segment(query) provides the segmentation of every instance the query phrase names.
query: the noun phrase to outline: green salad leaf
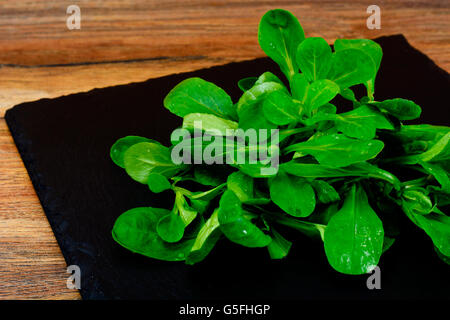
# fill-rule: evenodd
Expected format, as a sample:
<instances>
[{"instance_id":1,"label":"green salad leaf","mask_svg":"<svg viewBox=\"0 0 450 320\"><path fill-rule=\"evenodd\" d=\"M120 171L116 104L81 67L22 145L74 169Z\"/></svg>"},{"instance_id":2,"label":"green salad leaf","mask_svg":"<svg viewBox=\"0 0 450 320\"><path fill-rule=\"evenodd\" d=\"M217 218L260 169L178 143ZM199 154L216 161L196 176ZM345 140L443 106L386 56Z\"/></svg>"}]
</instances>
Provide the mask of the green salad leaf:
<instances>
[{"instance_id":1,"label":"green salad leaf","mask_svg":"<svg viewBox=\"0 0 450 320\"><path fill-rule=\"evenodd\" d=\"M172 145L167 147L149 138L131 135L118 139L110 149L111 160L135 181L145 185L150 192L173 196L172 210L149 207L136 207L118 215L111 234L114 240L128 250L154 259L185 262L191 266L205 260L219 241L228 241L249 248L263 248L271 259L282 259L295 252L291 247L308 245L300 238L291 238L289 231L298 232L323 243L325 254L331 267L344 274L357 275L371 273L387 250L395 250L395 240L406 227L418 228L428 236L430 247L443 262L448 264L450 260L450 218L448 214L450 203L450 127L425 124L408 124L409 120L418 120L423 109L412 100L394 97L378 101L375 92L375 81L382 62L383 50L375 41L364 39L337 39L332 47L321 37L306 37L299 22L290 12L280 9L269 10L262 18L258 30L259 47L279 66L280 72L250 73L229 90L242 93L232 98L219 86L198 77L181 80L165 97L162 105L182 120L182 125L174 130L170 138Z\"/></svg>"}]
</instances>

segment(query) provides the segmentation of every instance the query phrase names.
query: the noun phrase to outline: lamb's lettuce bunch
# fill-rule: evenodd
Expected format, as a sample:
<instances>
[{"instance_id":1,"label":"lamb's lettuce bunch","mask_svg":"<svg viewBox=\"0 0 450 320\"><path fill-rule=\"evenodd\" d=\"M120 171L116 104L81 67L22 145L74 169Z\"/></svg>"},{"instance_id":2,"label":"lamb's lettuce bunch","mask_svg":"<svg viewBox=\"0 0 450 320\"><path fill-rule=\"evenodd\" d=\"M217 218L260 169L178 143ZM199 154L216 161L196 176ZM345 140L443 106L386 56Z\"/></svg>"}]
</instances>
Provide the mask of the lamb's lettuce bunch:
<instances>
[{"instance_id":1,"label":"lamb's lettuce bunch","mask_svg":"<svg viewBox=\"0 0 450 320\"><path fill-rule=\"evenodd\" d=\"M174 201L172 210L148 207L134 208L122 214L115 223L112 233L118 243L131 251L161 260L178 261L194 264L204 259L219 239L224 238L247 247L266 247L271 259L281 259L288 255L292 244L286 237L286 228L292 228L323 242L326 255L331 266L338 271L347 274L362 274L371 271L378 263L382 254L392 245L398 233L397 217L404 214L430 237L438 255L448 263L450 256L450 217L441 210L450 203L450 127L425 125L407 125L407 121L420 117L421 108L412 101L396 98L383 101L375 100L375 79L382 60L382 50L378 44L367 39L335 40L334 52L323 38L315 37L306 38L299 22L291 13L278 9L267 12L261 19L258 36L261 49L279 65L286 79L282 80L270 72L240 80L238 84L244 93L235 104L223 89L200 78L185 79L165 97L164 106L173 113L183 118L183 128L190 132L197 129L196 124L201 121L203 131L217 130L209 138L227 144L227 129L278 129L279 139L276 150L280 160L278 171L262 176L263 163L241 164L190 164L173 162L172 152L181 142L205 150L209 145L197 137L182 141L176 140L170 148L148 138L129 136L118 140L111 149L112 160L138 182L148 186L152 192L173 192ZM337 95L349 102L353 109L344 113L335 103ZM365 85L367 94L358 100L353 90L356 85ZM260 146L246 142L244 153Z\"/></svg>"}]
</instances>

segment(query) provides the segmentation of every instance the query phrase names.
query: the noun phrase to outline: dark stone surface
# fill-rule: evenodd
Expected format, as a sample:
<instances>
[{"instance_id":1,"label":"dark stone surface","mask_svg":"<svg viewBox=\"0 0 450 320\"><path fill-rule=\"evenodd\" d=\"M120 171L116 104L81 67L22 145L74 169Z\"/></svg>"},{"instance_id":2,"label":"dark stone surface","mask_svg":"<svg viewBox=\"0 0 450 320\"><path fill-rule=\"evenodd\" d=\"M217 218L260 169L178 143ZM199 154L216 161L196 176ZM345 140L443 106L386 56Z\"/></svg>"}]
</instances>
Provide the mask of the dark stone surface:
<instances>
[{"instance_id":1,"label":"dark stone surface","mask_svg":"<svg viewBox=\"0 0 450 320\"><path fill-rule=\"evenodd\" d=\"M170 193L155 196L146 187L131 180L122 169L114 165L109 157L109 148L118 138L128 135L141 135L168 143L170 133L181 121L163 108L162 100L171 88L185 78L197 76L213 82L225 89L235 101L241 95L236 80L250 76L257 76L265 71L280 72L270 60L263 58L125 85L22 104L7 111L6 120L67 263L80 265L82 273L82 298L87 299L186 299L253 298L280 299L449 298L450 270L435 254L430 240L422 231L408 223L403 233L380 261L382 290L370 291L366 288L366 276L346 276L333 271L327 262L322 245L298 234L290 256L282 261L270 261L266 250L242 248L223 239L204 262L195 266L157 261L127 252L112 240L111 231L115 219L123 212L131 208L142 206L169 207L171 200ZM410 46L402 35L376 39L383 47L384 55L376 84L376 96L378 100L396 97L412 99L424 108L421 122L448 125L448 94L450 87L449 75L424 55Z\"/></svg>"}]
</instances>

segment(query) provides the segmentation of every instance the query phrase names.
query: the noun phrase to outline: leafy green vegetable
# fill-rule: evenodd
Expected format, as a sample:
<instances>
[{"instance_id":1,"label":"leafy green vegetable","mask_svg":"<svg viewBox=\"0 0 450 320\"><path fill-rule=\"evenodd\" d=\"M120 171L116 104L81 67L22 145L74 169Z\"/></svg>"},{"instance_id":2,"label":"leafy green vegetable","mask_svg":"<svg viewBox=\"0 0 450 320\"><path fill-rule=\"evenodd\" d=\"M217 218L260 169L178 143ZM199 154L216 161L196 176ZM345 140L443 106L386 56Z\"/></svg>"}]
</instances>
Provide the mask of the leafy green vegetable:
<instances>
[{"instance_id":1,"label":"leafy green vegetable","mask_svg":"<svg viewBox=\"0 0 450 320\"><path fill-rule=\"evenodd\" d=\"M171 189L171 185L165 176L162 175L157 173L151 173L148 178L148 185L150 190L155 193L159 193L163 191Z\"/></svg>"},{"instance_id":2,"label":"leafy green vegetable","mask_svg":"<svg viewBox=\"0 0 450 320\"><path fill-rule=\"evenodd\" d=\"M325 204L333 202L341 200L340 199L339 193L327 182L324 180L313 180L311 183L317 196L319 202L320 202Z\"/></svg>"},{"instance_id":3,"label":"leafy green vegetable","mask_svg":"<svg viewBox=\"0 0 450 320\"><path fill-rule=\"evenodd\" d=\"M234 130L238 128L238 123L233 121L224 119L211 114L201 113L192 113L185 116L183 120L183 128L192 130L199 129L203 130L212 134L226 135L226 130ZM202 126L198 126L199 123Z\"/></svg>"},{"instance_id":4,"label":"leafy green vegetable","mask_svg":"<svg viewBox=\"0 0 450 320\"><path fill-rule=\"evenodd\" d=\"M213 168L210 166L206 166L198 165L194 169L192 180L204 185L208 186L212 186L216 187L223 183L227 178L230 172L227 170L220 170L220 172L218 167Z\"/></svg>"},{"instance_id":5,"label":"leafy green vegetable","mask_svg":"<svg viewBox=\"0 0 450 320\"><path fill-rule=\"evenodd\" d=\"M184 231L185 226L183 221L180 216L172 213L169 213L161 218L158 222L156 230L159 236L165 241L170 243L177 242L183 237Z\"/></svg>"},{"instance_id":6,"label":"leafy green vegetable","mask_svg":"<svg viewBox=\"0 0 450 320\"><path fill-rule=\"evenodd\" d=\"M234 193L239 199L243 203L244 203L253 198L254 194L254 183L253 178L245 174L240 171L238 171L229 175L227 182L227 189L233 191Z\"/></svg>"},{"instance_id":7,"label":"leafy green vegetable","mask_svg":"<svg viewBox=\"0 0 450 320\"><path fill-rule=\"evenodd\" d=\"M344 50L350 48L360 50L366 54L371 60L372 64L375 68L372 77L366 81L365 85L368 91L369 100L373 100L374 86L375 82L376 74L380 66L382 58L382 50L380 46L375 42L371 40L365 39L337 39L334 44L334 47L336 51Z\"/></svg>"},{"instance_id":8,"label":"leafy green vegetable","mask_svg":"<svg viewBox=\"0 0 450 320\"><path fill-rule=\"evenodd\" d=\"M393 124L381 113L366 105L363 105L353 110L348 112L335 115L334 120L336 124L336 129L350 137L366 140L372 139L375 137L377 129L382 129L393 130L394 128Z\"/></svg>"},{"instance_id":9,"label":"leafy green vegetable","mask_svg":"<svg viewBox=\"0 0 450 320\"><path fill-rule=\"evenodd\" d=\"M432 239L433 243L439 251L439 252L445 256L450 257L450 217L445 215L432 213L433 214L425 215L417 214L408 210L408 209L403 208L409 217L415 224L426 232L428 236Z\"/></svg>"},{"instance_id":10,"label":"leafy green vegetable","mask_svg":"<svg viewBox=\"0 0 450 320\"><path fill-rule=\"evenodd\" d=\"M118 139L111 148L110 152L110 156L114 163L120 167L125 169L124 160L124 155L127 150L132 146L138 143L143 142L150 142L157 143L159 142L144 137L136 136L128 136Z\"/></svg>"},{"instance_id":11,"label":"leafy green vegetable","mask_svg":"<svg viewBox=\"0 0 450 320\"><path fill-rule=\"evenodd\" d=\"M305 97L306 97L306 93L309 87L309 82L306 77L304 73L300 74L298 73L293 76L291 83L291 90L293 98L297 99L299 101L304 101Z\"/></svg>"},{"instance_id":12,"label":"leafy green vegetable","mask_svg":"<svg viewBox=\"0 0 450 320\"><path fill-rule=\"evenodd\" d=\"M254 84L255 86L264 83L269 82L273 82L278 83L284 87L284 84L277 76L270 72L265 72L259 76L256 80Z\"/></svg>"},{"instance_id":13,"label":"leafy green vegetable","mask_svg":"<svg viewBox=\"0 0 450 320\"><path fill-rule=\"evenodd\" d=\"M374 105L380 109L385 111L392 115L400 120L412 120L420 117L421 112L421 108L416 104L412 101L405 99L397 98L395 99L391 99L380 102L375 102L371 104Z\"/></svg>"},{"instance_id":14,"label":"leafy green vegetable","mask_svg":"<svg viewBox=\"0 0 450 320\"><path fill-rule=\"evenodd\" d=\"M250 105L254 105L256 101L257 102L261 101L263 97L272 92L281 90L283 91L287 89L281 84L277 82L269 81L270 82L265 82L258 84L256 84L252 87L246 91L244 93L239 100L236 106L237 112L240 113ZM239 117L240 119L240 114Z\"/></svg>"},{"instance_id":15,"label":"leafy green vegetable","mask_svg":"<svg viewBox=\"0 0 450 320\"><path fill-rule=\"evenodd\" d=\"M269 93L263 103L263 107L264 117L269 121L275 124L280 125L286 125L286 124L298 122L300 114L302 108L301 104L292 99L288 94L282 91L275 91L270 93Z\"/></svg>"},{"instance_id":16,"label":"leafy green vegetable","mask_svg":"<svg viewBox=\"0 0 450 320\"><path fill-rule=\"evenodd\" d=\"M152 258L169 261L181 261L185 259L193 244L194 240L185 240L175 243L169 243L165 241L157 234L156 229L157 224L160 219L171 212L164 209L145 207L141 207L125 211L116 221L113 228L112 233L114 240L129 250Z\"/></svg>"},{"instance_id":17,"label":"leafy green vegetable","mask_svg":"<svg viewBox=\"0 0 450 320\"><path fill-rule=\"evenodd\" d=\"M251 222L251 218L245 215L245 213L242 209L240 200L232 191L228 190L223 195L221 198L218 214L218 220L222 231L229 240L247 247L265 247L271 242L271 238L255 225Z\"/></svg>"},{"instance_id":18,"label":"leafy green vegetable","mask_svg":"<svg viewBox=\"0 0 450 320\"><path fill-rule=\"evenodd\" d=\"M362 162L344 167L336 168L332 166L327 166L319 164L309 163L302 163L291 161L280 165L281 170L294 175L307 178L327 178L350 177L366 177L383 180L391 184L398 189L400 188L400 181L395 176L388 172L366 162Z\"/></svg>"},{"instance_id":19,"label":"leafy green vegetable","mask_svg":"<svg viewBox=\"0 0 450 320\"><path fill-rule=\"evenodd\" d=\"M259 43L263 51L280 66L281 69L288 79L291 79L298 69L295 58L297 47L305 38L303 30L299 22L290 12L281 9L269 10L264 16L263 16L259 25L258 34Z\"/></svg>"},{"instance_id":20,"label":"leafy green vegetable","mask_svg":"<svg viewBox=\"0 0 450 320\"><path fill-rule=\"evenodd\" d=\"M174 174L181 170L183 166L177 166L172 162L169 149L159 144L150 142L140 142L130 147L124 154L124 164L126 172L136 181L141 183L146 184L151 173L157 173L165 176L169 176Z\"/></svg>"},{"instance_id":21,"label":"leafy green vegetable","mask_svg":"<svg viewBox=\"0 0 450 320\"><path fill-rule=\"evenodd\" d=\"M339 92L339 86L335 82L325 79L317 80L313 82L307 87L303 97L302 102L307 109L307 113L308 115L313 111L319 107L324 105L333 99Z\"/></svg>"},{"instance_id":22,"label":"leafy green vegetable","mask_svg":"<svg viewBox=\"0 0 450 320\"><path fill-rule=\"evenodd\" d=\"M376 71L376 67L371 58L361 50L351 48L333 52L331 68L327 78L334 81L336 83L343 89L347 88L351 86L364 83L371 80Z\"/></svg>"},{"instance_id":23,"label":"leafy green vegetable","mask_svg":"<svg viewBox=\"0 0 450 320\"><path fill-rule=\"evenodd\" d=\"M292 242L291 242L287 240L280 234L274 229L273 228L271 229L272 233L272 240L267 247L271 258L274 259L281 259L285 257L286 257L289 252L292 245Z\"/></svg>"},{"instance_id":24,"label":"leafy green vegetable","mask_svg":"<svg viewBox=\"0 0 450 320\"><path fill-rule=\"evenodd\" d=\"M238 81L238 87L244 92L248 90L252 87L253 87L255 83L258 78L256 77L248 77L243 79L242 79Z\"/></svg>"},{"instance_id":25,"label":"leafy green vegetable","mask_svg":"<svg viewBox=\"0 0 450 320\"><path fill-rule=\"evenodd\" d=\"M414 213L424 215L431 213L433 209L433 205L431 200L426 194L425 190L417 189L408 190L410 189L404 191L402 195L403 199L403 206L408 208L408 210Z\"/></svg>"},{"instance_id":26,"label":"leafy green vegetable","mask_svg":"<svg viewBox=\"0 0 450 320\"><path fill-rule=\"evenodd\" d=\"M117 218L111 234L117 243L133 252L157 259L195 264L205 259L222 237L248 248L266 248L271 259L282 259L288 255L293 244L281 234L288 228L323 242L329 264L339 272L347 274L363 274L371 271L400 234L400 215L406 215L410 221L428 235L437 255L448 265L450 258L450 219L446 210L450 204L450 127L421 124L409 125L407 121L419 118L422 108L412 101L400 98L377 101L375 95L375 81L382 59L382 48L374 41L363 39L337 39L334 44L334 52L324 39L317 37L306 38L297 19L286 10L274 9L262 16L258 32L258 40L263 51L277 63L287 79L282 79L270 72L242 79L236 84L243 92L235 104L224 90L214 84L199 78L184 79L169 92L164 100L164 107L184 120L182 126L172 133L170 149L151 139L134 136L121 137L111 148L110 155L113 162L124 169L132 179L147 186L154 194L165 191L174 194L173 210L145 207L128 210ZM365 85L366 91L362 98L356 98L354 85ZM354 109L344 111L337 94L349 101Z\"/></svg>"},{"instance_id":27,"label":"leafy green vegetable","mask_svg":"<svg viewBox=\"0 0 450 320\"><path fill-rule=\"evenodd\" d=\"M194 264L198 262L203 260L209 253L220 238L222 234L220 230L220 226L218 220L218 214L216 210L202 227L199 231L196 238L194 243L186 259L186 264Z\"/></svg>"},{"instance_id":28,"label":"leafy green vegetable","mask_svg":"<svg viewBox=\"0 0 450 320\"><path fill-rule=\"evenodd\" d=\"M425 170L428 174L432 175L435 179L441 186L440 190L443 192L450 194L450 177L449 173L444 167L444 166L437 163L430 163L422 161L418 162Z\"/></svg>"},{"instance_id":29,"label":"leafy green vegetable","mask_svg":"<svg viewBox=\"0 0 450 320\"><path fill-rule=\"evenodd\" d=\"M272 201L287 213L296 217L308 217L314 210L316 202L314 190L309 182L305 179L298 177L280 173L269 181L270 189L270 194Z\"/></svg>"},{"instance_id":30,"label":"leafy green vegetable","mask_svg":"<svg viewBox=\"0 0 450 320\"><path fill-rule=\"evenodd\" d=\"M164 106L173 113L181 117L183 117L191 113L204 113L211 114L228 119L235 119L235 111L230 97L224 90L211 83L199 78L190 78L181 82L168 94L164 100Z\"/></svg>"},{"instance_id":31,"label":"leafy green vegetable","mask_svg":"<svg viewBox=\"0 0 450 320\"><path fill-rule=\"evenodd\" d=\"M262 101L254 101L249 104L243 109L239 113L239 128L246 130L249 129L270 129L275 128L278 126L271 122L266 118L264 114L264 110L262 105Z\"/></svg>"},{"instance_id":32,"label":"leafy green vegetable","mask_svg":"<svg viewBox=\"0 0 450 320\"><path fill-rule=\"evenodd\" d=\"M195 219L197 215L197 211L190 207L187 202L182 191L176 190L175 192L176 194L175 199L174 212L180 217L173 220L178 220L172 222L177 224L177 226L181 226L180 220L183 224L183 227L188 225ZM194 195L191 195L191 199L196 200L202 200L198 193ZM217 189L213 189L214 192ZM178 233L182 233L179 230ZM205 192L204 194L209 194Z\"/></svg>"},{"instance_id":33,"label":"leafy green vegetable","mask_svg":"<svg viewBox=\"0 0 450 320\"><path fill-rule=\"evenodd\" d=\"M312 37L306 39L298 46L296 55L297 63L301 70L307 77L308 81L313 81L321 79L325 79L328 74L331 67L332 53L331 49L327 42L323 38L317 37Z\"/></svg>"},{"instance_id":34,"label":"leafy green vegetable","mask_svg":"<svg viewBox=\"0 0 450 320\"><path fill-rule=\"evenodd\" d=\"M367 196L362 188L353 185L349 193L346 197L342 207L330 220L325 231L324 242L325 252L329 262L337 271L348 274L362 274L370 272L378 263L382 252L384 233L382 223L369 204Z\"/></svg>"},{"instance_id":35,"label":"leafy green vegetable","mask_svg":"<svg viewBox=\"0 0 450 320\"><path fill-rule=\"evenodd\" d=\"M334 134L330 135L326 135L304 142L291 145L284 150L288 152L296 151L296 157L301 157L305 155L311 155L315 157L320 164L337 167L342 167L374 158L383 148L384 145L382 141L378 140L360 140L349 138L344 135L338 134Z\"/></svg>"}]
</instances>

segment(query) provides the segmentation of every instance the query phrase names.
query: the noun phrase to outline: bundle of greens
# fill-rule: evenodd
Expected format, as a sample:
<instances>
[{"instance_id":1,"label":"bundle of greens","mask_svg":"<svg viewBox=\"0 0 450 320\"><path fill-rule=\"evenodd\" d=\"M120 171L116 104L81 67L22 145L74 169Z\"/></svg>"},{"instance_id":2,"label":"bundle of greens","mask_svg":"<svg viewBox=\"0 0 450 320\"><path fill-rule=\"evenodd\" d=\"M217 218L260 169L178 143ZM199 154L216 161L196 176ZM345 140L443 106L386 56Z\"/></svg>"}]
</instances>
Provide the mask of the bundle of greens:
<instances>
[{"instance_id":1,"label":"bundle of greens","mask_svg":"<svg viewBox=\"0 0 450 320\"><path fill-rule=\"evenodd\" d=\"M450 257L450 217L440 210L450 203L450 127L403 124L420 116L421 108L412 101L399 98L382 101L374 100L374 81L382 59L382 48L370 39L335 40L334 52L323 38L316 37L306 38L298 20L289 12L277 8L266 13L260 22L258 36L261 49L279 65L287 79L281 80L270 72L238 81L243 93L237 104L218 86L199 78L186 79L173 88L164 101L164 107L183 119L183 128L190 132L199 129L197 125L201 120L203 133L213 132L209 137L210 141L227 141L227 129L277 129L279 142L267 150L268 154L279 156L279 169L262 175L263 162L221 164L220 160L211 165L197 162L190 164L173 161L172 151L182 144L200 148L200 152L208 148L204 140L194 136L188 139L173 139L171 148L144 137L129 136L118 140L111 148L111 159L137 182L147 185L151 191L157 193L169 190L174 193L173 209L142 207L132 209L119 216L112 231L113 238L122 246L134 252L156 259L194 264L204 259L221 237L246 247L266 247L272 260L284 258L290 251L291 243L282 232L291 228L322 241L330 265L337 271L348 274L361 274L369 272L377 265L381 256L392 244L398 233L398 216L403 214L430 237L438 255L448 264ZM353 106L352 110L338 113L335 102L340 99ZM355 85L365 86L366 96L357 99L353 89ZM244 144L245 153L263 148L246 140ZM232 156L226 151L216 151L213 155Z\"/></svg>"}]
</instances>

